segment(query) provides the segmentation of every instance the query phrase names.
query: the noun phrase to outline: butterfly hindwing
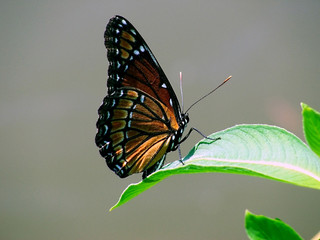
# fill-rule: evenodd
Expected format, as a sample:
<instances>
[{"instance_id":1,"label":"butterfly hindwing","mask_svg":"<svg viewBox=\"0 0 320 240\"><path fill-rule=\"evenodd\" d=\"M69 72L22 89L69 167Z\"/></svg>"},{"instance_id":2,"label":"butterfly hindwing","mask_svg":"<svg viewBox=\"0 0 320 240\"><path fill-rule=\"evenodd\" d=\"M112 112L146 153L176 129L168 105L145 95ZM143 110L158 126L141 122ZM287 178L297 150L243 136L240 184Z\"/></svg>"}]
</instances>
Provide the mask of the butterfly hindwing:
<instances>
[{"instance_id":1,"label":"butterfly hindwing","mask_svg":"<svg viewBox=\"0 0 320 240\"><path fill-rule=\"evenodd\" d=\"M120 176L125 177L136 172L142 172L161 160L167 152L170 146L171 134L172 128L166 112L168 108L152 97L136 89L125 88L121 88L105 98L103 103L99 109L99 118L97 124L98 132L96 136L96 142L100 150L101 155L106 158L108 166Z\"/></svg>"}]
</instances>

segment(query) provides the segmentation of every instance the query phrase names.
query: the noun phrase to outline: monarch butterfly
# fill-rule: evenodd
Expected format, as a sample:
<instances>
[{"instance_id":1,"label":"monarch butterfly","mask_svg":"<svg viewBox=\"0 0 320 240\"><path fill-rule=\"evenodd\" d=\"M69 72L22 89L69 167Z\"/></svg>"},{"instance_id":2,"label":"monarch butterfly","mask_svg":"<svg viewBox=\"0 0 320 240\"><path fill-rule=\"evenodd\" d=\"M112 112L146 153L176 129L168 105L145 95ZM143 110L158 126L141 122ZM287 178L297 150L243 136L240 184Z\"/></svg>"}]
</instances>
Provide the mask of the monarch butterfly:
<instances>
[{"instance_id":1,"label":"monarch butterfly","mask_svg":"<svg viewBox=\"0 0 320 240\"><path fill-rule=\"evenodd\" d=\"M143 173L143 178L162 167L167 153L176 150L181 142L186 139L194 128L190 129L189 133L182 139L182 135L189 121L188 113L182 113L176 94L156 59L146 43L138 32L129 21L120 16L115 16L108 22L104 36L109 64L107 86L108 90L102 104L98 110L97 133L95 139L96 144L99 148L101 156L105 158L107 164L119 177L123 178L135 173Z\"/></svg>"}]
</instances>

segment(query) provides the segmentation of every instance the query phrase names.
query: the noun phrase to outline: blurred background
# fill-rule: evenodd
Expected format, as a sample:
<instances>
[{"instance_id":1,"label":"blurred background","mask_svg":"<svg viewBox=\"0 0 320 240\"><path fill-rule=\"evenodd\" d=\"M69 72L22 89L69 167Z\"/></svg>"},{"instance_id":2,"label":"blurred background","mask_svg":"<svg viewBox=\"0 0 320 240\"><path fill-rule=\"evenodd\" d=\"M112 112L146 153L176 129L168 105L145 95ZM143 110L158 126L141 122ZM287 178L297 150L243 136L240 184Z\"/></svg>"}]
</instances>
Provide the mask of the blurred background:
<instances>
[{"instance_id":1,"label":"blurred background","mask_svg":"<svg viewBox=\"0 0 320 240\"><path fill-rule=\"evenodd\" d=\"M179 72L183 71L185 108L231 75L231 81L190 110L190 124L208 135L236 124L249 123L273 124L287 129L303 139L300 102L304 102L319 111L320 69L320 0L305 1L291 0L276 1L230 0L202 1L141 1L133 0L52 1L18 0L0 2L0 132L1 136L0 201L0 239L237 239L247 239L244 227L244 217L245 209L274 218L279 218L292 226L304 239L309 239L320 230L320 191L258 178L227 174L180 175L168 178L118 209L108 212L128 184L140 181L141 175L121 179L108 169L94 142L96 130L97 110L106 94L107 62L103 36L107 22L115 13L124 16L138 29L154 53L175 89L179 94ZM181 146L184 156L202 137L195 133ZM167 155L167 161L178 160L178 153L174 152Z\"/></svg>"}]
</instances>

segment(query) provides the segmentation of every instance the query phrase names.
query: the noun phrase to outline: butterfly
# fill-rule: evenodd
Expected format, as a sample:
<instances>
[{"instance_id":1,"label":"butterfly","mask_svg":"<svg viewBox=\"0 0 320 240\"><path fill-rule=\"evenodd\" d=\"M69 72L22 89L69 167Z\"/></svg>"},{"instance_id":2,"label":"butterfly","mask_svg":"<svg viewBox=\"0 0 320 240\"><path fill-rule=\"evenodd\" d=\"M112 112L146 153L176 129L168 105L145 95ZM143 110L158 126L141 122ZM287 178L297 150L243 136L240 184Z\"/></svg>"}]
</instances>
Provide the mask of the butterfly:
<instances>
[{"instance_id":1,"label":"butterfly","mask_svg":"<svg viewBox=\"0 0 320 240\"><path fill-rule=\"evenodd\" d=\"M113 16L107 25L104 36L109 64L107 86L107 94L98 110L98 120L96 124L97 130L95 141L102 157L104 157L109 168L115 172L119 177L124 178L135 173L143 173L143 178L162 167L167 153L176 150L180 144L186 139L194 128L191 128L188 134L183 138L181 138L189 120L188 114L182 112L176 95L168 79L145 41L131 23L121 16Z\"/></svg>"}]
</instances>

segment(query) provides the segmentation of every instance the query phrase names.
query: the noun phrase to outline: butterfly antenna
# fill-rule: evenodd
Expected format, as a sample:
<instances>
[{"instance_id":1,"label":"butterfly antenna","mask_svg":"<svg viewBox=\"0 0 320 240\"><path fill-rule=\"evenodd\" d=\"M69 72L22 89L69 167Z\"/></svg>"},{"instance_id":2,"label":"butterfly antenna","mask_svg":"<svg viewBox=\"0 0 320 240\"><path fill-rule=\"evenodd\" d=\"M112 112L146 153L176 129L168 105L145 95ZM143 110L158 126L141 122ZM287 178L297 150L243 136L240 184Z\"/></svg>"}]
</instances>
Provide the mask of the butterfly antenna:
<instances>
[{"instance_id":1,"label":"butterfly antenna","mask_svg":"<svg viewBox=\"0 0 320 240\"><path fill-rule=\"evenodd\" d=\"M195 102L187 109L185 113L187 113L192 107L205 98L211 94L223 85L229 80L233 77L231 76L230 76L224 80L221 84L211 91L199 99Z\"/></svg>"},{"instance_id":2,"label":"butterfly antenna","mask_svg":"<svg viewBox=\"0 0 320 240\"><path fill-rule=\"evenodd\" d=\"M184 112L184 107L183 94L182 79L182 72L180 72L180 88L181 100L182 112Z\"/></svg>"}]
</instances>

